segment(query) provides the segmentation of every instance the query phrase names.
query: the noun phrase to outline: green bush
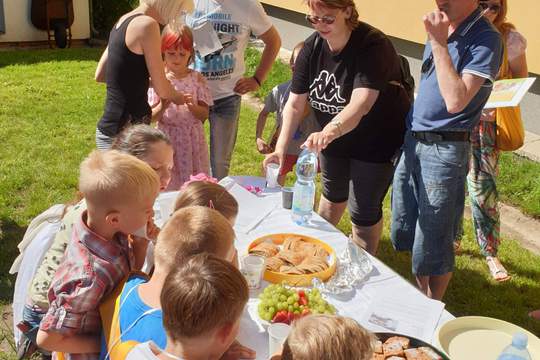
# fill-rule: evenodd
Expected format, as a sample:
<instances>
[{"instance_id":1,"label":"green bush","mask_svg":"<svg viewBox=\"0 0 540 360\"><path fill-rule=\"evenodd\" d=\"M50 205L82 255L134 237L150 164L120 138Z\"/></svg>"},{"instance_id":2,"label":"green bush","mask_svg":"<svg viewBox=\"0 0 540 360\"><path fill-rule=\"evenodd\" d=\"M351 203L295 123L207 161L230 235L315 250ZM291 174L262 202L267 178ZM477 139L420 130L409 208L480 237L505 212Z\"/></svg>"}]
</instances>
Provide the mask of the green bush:
<instances>
[{"instance_id":1,"label":"green bush","mask_svg":"<svg viewBox=\"0 0 540 360\"><path fill-rule=\"evenodd\" d=\"M94 29L98 31L97 37L103 39L107 39L110 31L120 16L130 11L139 4L139 0L92 0L92 13Z\"/></svg>"}]
</instances>

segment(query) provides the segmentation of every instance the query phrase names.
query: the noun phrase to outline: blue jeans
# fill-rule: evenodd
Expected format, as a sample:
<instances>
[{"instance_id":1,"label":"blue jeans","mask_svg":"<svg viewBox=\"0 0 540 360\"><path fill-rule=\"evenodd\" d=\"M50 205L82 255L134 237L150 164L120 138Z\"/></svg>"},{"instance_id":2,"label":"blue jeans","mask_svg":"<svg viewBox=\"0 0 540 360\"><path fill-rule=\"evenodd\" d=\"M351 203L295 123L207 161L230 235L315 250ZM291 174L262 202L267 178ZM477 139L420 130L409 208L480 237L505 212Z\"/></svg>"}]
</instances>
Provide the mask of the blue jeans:
<instances>
[{"instance_id":1,"label":"blue jeans","mask_svg":"<svg viewBox=\"0 0 540 360\"><path fill-rule=\"evenodd\" d=\"M25 304L23 311L22 317L22 321L28 326L28 330L22 333L21 344L26 340L30 341L37 347L36 339L40 324L41 321L45 315L45 313L35 309L31 306ZM49 355L50 353L46 351L39 349L42 354Z\"/></svg>"},{"instance_id":2,"label":"blue jeans","mask_svg":"<svg viewBox=\"0 0 540 360\"><path fill-rule=\"evenodd\" d=\"M457 236L464 205L465 193L465 185L470 149L470 143L466 141L447 141L431 142L417 141L408 130L405 136L402 155L394 175L392 195L392 208L391 239L396 250L412 252L412 273L419 276L443 275L454 270L454 255L453 242Z\"/></svg>"},{"instance_id":3,"label":"blue jeans","mask_svg":"<svg viewBox=\"0 0 540 360\"><path fill-rule=\"evenodd\" d=\"M210 133L210 160L212 176L218 179L228 176L231 158L235 146L238 129L238 125L240 112L241 98L239 95L233 95L231 96L214 101L214 105L210 107L209 111Z\"/></svg>"}]
</instances>

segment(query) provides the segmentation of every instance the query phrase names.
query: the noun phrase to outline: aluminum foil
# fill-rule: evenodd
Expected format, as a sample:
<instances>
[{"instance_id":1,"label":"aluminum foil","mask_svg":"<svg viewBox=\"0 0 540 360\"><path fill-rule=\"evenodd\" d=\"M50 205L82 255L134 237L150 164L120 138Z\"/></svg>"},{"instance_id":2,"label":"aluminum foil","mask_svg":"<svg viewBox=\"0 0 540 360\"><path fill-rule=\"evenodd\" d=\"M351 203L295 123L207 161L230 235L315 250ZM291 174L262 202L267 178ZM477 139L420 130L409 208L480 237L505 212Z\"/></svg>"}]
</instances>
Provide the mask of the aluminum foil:
<instances>
[{"instance_id":1,"label":"aluminum foil","mask_svg":"<svg viewBox=\"0 0 540 360\"><path fill-rule=\"evenodd\" d=\"M349 238L347 246L344 252L340 254L336 260L337 262L336 272L325 284L317 278L313 279L313 286L319 288L320 292L337 295L352 291L357 285L366 279L373 269L373 265L366 252L355 244Z\"/></svg>"}]
</instances>

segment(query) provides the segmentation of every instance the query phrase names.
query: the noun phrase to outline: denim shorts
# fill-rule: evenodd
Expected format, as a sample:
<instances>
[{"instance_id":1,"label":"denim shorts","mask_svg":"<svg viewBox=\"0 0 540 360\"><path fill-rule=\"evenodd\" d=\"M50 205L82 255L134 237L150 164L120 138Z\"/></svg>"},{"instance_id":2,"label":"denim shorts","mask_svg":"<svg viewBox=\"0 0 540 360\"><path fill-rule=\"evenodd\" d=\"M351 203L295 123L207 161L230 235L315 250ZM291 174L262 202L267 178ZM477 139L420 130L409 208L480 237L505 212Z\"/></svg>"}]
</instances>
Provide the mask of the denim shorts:
<instances>
[{"instance_id":1,"label":"denim shorts","mask_svg":"<svg viewBox=\"0 0 540 360\"><path fill-rule=\"evenodd\" d=\"M21 343L27 340L32 342L36 347L37 345L36 339L39 328L41 321L46 313L36 308L29 305L25 305L23 309L22 321L26 326L28 330L22 333ZM48 356L49 352L40 350L41 354L42 353Z\"/></svg>"},{"instance_id":2,"label":"denim shorts","mask_svg":"<svg viewBox=\"0 0 540 360\"><path fill-rule=\"evenodd\" d=\"M465 195L465 185L470 149L470 143L466 141L446 141L432 142L418 141L407 131L402 154L394 175L392 197L391 239L396 250L412 252L412 273L419 276L443 275L454 270L454 255L453 242L457 235L463 211Z\"/></svg>"}]
</instances>

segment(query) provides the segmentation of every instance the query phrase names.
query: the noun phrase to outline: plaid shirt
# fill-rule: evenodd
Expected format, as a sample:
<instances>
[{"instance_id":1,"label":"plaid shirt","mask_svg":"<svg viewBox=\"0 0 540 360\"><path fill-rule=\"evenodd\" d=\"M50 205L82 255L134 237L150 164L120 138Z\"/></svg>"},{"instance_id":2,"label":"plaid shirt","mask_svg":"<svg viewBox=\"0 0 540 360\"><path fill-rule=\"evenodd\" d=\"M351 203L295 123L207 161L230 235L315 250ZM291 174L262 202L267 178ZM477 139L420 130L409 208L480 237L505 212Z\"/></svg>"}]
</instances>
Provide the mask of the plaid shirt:
<instances>
[{"instance_id":1,"label":"plaid shirt","mask_svg":"<svg viewBox=\"0 0 540 360\"><path fill-rule=\"evenodd\" d=\"M86 210L74 225L71 239L69 243L63 260L55 274L48 295L50 306L40 325L41 330L61 333L67 336L78 335L91 335L100 336L101 330L101 323L98 307L102 299L110 293L128 273L133 261L127 237L119 234L114 241L109 241L90 230L86 224L87 214ZM76 360L89 359L98 359L99 353L94 354L66 354L68 359Z\"/></svg>"}]
</instances>

